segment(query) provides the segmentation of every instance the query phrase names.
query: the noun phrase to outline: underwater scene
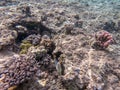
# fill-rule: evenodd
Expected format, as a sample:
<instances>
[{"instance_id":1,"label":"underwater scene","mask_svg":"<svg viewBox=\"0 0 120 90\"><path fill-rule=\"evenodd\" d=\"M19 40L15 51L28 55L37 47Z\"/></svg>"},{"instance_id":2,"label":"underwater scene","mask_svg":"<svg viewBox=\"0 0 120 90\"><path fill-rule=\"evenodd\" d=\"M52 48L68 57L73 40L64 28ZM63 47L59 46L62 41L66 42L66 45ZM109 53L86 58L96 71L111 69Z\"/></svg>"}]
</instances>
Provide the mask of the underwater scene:
<instances>
[{"instance_id":1,"label":"underwater scene","mask_svg":"<svg viewBox=\"0 0 120 90\"><path fill-rule=\"evenodd\" d=\"M120 90L120 0L0 0L0 90Z\"/></svg>"}]
</instances>

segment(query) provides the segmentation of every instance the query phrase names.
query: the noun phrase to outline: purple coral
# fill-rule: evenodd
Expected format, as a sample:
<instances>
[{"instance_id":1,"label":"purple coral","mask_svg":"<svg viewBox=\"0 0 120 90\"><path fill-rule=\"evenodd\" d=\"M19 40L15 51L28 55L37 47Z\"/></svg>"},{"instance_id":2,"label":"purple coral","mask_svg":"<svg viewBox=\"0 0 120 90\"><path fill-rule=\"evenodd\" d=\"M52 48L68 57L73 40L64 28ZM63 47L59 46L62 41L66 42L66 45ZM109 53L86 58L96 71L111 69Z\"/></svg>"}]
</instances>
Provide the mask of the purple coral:
<instances>
[{"instance_id":1,"label":"purple coral","mask_svg":"<svg viewBox=\"0 0 120 90\"><path fill-rule=\"evenodd\" d=\"M2 65L4 65L4 69L3 67L0 71L0 90L9 90L7 89L15 85L20 85L18 84L22 83L27 80L31 79L36 73L38 69L38 67L35 60L34 59L36 58L32 57L34 56L28 57L25 55L20 55L22 56L17 55L12 57L11 57L9 61Z\"/></svg>"},{"instance_id":2,"label":"purple coral","mask_svg":"<svg viewBox=\"0 0 120 90\"><path fill-rule=\"evenodd\" d=\"M102 30L103 31L98 31L95 35L95 40L96 40L94 44L94 45L98 46L102 49L104 49L108 47L109 45L113 43L113 41L114 41L112 36L109 32Z\"/></svg>"}]
</instances>

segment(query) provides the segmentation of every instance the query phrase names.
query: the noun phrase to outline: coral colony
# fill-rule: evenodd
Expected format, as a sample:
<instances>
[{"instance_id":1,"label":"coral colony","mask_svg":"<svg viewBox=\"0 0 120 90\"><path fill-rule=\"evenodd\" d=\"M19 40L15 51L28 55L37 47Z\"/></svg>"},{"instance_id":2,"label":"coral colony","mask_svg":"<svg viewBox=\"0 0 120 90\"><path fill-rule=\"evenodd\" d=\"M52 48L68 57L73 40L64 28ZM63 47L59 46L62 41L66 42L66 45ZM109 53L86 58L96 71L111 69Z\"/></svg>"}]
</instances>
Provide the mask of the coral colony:
<instances>
[{"instance_id":1,"label":"coral colony","mask_svg":"<svg viewBox=\"0 0 120 90\"><path fill-rule=\"evenodd\" d=\"M22 56L16 55L18 56L12 56L14 57L10 58L9 62L4 64L4 67L6 68L1 69L0 72L0 77L1 75L0 82L0 90L8 90L8 88L10 88L12 86L17 85L24 82L25 81L31 79L32 76L33 78L33 75L37 72L38 68L38 67L34 59L35 59L33 55L32 55L28 57L25 56L27 55L20 55Z\"/></svg>"},{"instance_id":2,"label":"coral colony","mask_svg":"<svg viewBox=\"0 0 120 90\"><path fill-rule=\"evenodd\" d=\"M113 41L114 41L112 36L109 32L102 30L103 31L98 31L95 35L95 41L94 45L100 47L98 48L104 49L108 47L109 45L113 43Z\"/></svg>"}]
</instances>

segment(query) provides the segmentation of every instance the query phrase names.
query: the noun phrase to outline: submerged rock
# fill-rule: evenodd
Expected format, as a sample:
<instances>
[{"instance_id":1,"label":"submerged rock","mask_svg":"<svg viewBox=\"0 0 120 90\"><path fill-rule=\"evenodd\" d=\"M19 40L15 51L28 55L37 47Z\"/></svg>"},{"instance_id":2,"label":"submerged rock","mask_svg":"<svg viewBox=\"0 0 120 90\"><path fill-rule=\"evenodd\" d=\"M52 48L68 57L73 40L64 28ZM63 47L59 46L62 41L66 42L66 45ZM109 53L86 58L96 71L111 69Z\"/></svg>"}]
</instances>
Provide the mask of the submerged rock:
<instances>
[{"instance_id":1,"label":"submerged rock","mask_svg":"<svg viewBox=\"0 0 120 90\"><path fill-rule=\"evenodd\" d=\"M6 30L1 30L0 33L0 49L6 48L6 46L12 46L15 42L16 37L17 39L17 32L16 31Z\"/></svg>"},{"instance_id":2,"label":"submerged rock","mask_svg":"<svg viewBox=\"0 0 120 90\"><path fill-rule=\"evenodd\" d=\"M106 22L105 23L103 27L103 29L109 32L118 31L117 28L116 23L111 20L110 20Z\"/></svg>"}]
</instances>

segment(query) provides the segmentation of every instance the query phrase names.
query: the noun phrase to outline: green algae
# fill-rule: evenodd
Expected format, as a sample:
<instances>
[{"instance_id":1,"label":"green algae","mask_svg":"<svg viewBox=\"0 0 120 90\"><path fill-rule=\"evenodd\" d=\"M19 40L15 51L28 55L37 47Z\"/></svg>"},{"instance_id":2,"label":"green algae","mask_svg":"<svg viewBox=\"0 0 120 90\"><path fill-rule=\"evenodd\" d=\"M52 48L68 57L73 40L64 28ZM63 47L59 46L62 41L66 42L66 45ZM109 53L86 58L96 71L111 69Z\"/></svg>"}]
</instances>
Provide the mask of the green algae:
<instances>
[{"instance_id":1,"label":"green algae","mask_svg":"<svg viewBox=\"0 0 120 90\"><path fill-rule=\"evenodd\" d=\"M20 48L20 54L26 54L28 50L31 46L33 46L29 41L25 40L21 43Z\"/></svg>"}]
</instances>

